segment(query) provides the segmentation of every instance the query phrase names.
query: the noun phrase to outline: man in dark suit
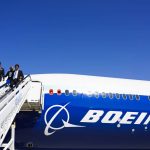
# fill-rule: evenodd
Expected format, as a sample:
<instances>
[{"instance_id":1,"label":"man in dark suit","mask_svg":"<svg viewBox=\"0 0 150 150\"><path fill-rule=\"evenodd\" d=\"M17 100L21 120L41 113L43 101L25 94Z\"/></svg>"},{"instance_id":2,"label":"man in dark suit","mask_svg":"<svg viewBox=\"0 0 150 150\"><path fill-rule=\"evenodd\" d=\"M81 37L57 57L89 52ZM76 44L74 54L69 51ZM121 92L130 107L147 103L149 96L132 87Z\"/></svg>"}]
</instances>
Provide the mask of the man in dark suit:
<instances>
[{"instance_id":1,"label":"man in dark suit","mask_svg":"<svg viewBox=\"0 0 150 150\"><path fill-rule=\"evenodd\" d=\"M3 69L2 65L0 61L0 81L1 83L2 79L4 80L5 73L4 72L4 67Z\"/></svg>"},{"instance_id":2,"label":"man in dark suit","mask_svg":"<svg viewBox=\"0 0 150 150\"><path fill-rule=\"evenodd\" d=\"M15 67L15 69L13 77L14 85L18 85L20 81L22 81L24 78L23 72L19 69L19 64L16 64Z\"/></svg>"}]
</instances>

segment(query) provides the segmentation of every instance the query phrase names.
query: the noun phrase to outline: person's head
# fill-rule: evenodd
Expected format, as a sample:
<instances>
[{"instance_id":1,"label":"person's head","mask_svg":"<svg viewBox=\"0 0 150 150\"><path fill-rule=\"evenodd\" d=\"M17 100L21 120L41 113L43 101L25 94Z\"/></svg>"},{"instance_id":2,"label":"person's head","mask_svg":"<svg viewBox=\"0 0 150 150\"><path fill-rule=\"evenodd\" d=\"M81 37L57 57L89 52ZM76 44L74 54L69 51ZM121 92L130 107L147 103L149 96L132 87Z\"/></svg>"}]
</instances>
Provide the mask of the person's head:
<instances>
[{"instance_id":1,"label":"person's head","mask_svg":"<svg viewBox=\"0 0 150 150\"><path fill-rule=\"evenodd\" d=\"M15 66L15 70L19 70L19 64L16 64Z\"/></svg>"},{"instance_id":2,"label":"person's head","mask_svg":"<svg viewBox=\"0 0 150 150\"><path fill-rule=\"evenodd\" d=\"M9 69L10 71L14 71L14 67L13 69L12 65Z\"/></svg>"}]
</instances>

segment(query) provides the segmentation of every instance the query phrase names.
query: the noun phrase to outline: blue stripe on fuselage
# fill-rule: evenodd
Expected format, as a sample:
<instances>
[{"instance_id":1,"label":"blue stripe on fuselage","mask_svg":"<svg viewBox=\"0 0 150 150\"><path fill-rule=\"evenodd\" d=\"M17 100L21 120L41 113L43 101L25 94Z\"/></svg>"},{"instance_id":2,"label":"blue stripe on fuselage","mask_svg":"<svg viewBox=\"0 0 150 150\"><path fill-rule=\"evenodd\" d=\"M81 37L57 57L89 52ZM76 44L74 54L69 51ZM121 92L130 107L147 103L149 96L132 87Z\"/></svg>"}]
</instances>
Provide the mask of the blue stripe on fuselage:
<instances>
[{"instance_id":1,"label":"blue stripe on fuselage","mask_svg":"<svg viewBox=\"0 0 150 150\"><path fill-rule=\"evenodd\" d=\"M80 123L81 120L89 110L104 110L104 112L113 111L122 111L124 115L127 111L140 112L138 113L145 112L149 113L150 102L146 96L140 96L140 100L130 100L129 98L125 100L121 98L120 100L115 98L111 99L107 96L106 98L102 98L101 94L98 99L94 95L90 97L84 94L78 94L77 96L73 96L71 92L69 96L66 96L63 92L63 94L59 96L56 94L53 95L45 94L44 103L44 109L41 115L39 116L29 114L23 113L20 115L26 115L26 118L30 118L34 120L36 116L35 122L30 125L26 127L21 127L22 122L30 122L30 120L21 119L23 120L16 123L20 124L20 128L16 132L16 141L24 144L32 140L35 146L39 147L48 148L52 147L57 148L118 148L124 147L129 148L145 148L150 146L149 142L150 134L150 130L148 125L145 131L145 126L141 125L133 125L135 124L127 125L121 125L118 129L117 124L102 124L100 120L95 123ZM60 130L53 130L49 127L48 131L50 133L54 131L56 132L49 136L45 136L44 133L46 126L47 126L44 120L45 112L52 106L57 105L66 106L64 105L69 104L65 107L69 114L69 123L76 125L85 126L80 128L63 128ZM65 112L64 108L56 117L50 125L56 128L63 126L62 118L65 122L67 119L66 110ZM55 107L48 112L47 113L46 119L48 123L56 113L61 108ZM131 132L133 128L135 132ZM137 118L140 114L136 116ZM27 134L29 133L32 134L32 135Z\"/></svg>"}]
</instances>

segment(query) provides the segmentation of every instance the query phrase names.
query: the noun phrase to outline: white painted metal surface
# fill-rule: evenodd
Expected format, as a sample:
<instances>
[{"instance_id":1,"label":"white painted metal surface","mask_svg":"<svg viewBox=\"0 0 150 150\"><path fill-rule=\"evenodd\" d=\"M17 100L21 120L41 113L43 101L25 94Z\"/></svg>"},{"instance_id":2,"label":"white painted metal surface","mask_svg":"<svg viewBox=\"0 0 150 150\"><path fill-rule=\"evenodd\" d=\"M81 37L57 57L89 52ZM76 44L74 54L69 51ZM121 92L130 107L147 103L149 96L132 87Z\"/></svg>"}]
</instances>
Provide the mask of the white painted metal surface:
<instances>
[{"instance_id":1,"label":"white painted metal surface","mask_svg":"<svg viewBox=\"0 0 150 150\"><path fill-rule=\"evenodd\" d=\"M0 147L5 147L5 149L8 148L13 150L14 148L14 127L12 127L12 136L9 142L4 144L3 142L11 126L16 115L20 110L22 106L26 99L26 96L30 89L30 85L31 81L30 77L27 77L18 87L14 89L14 91L9 92L5 98L4 96L1 100L0 98Z\"/></svg>"},{"instance_id":2,"label":"white painted metal surface","mask_svg":"<svg viewBox=\"0 0 150 150\"><path fill-rule=\"evenodd\" d=\"M49 92L49 89L53 89L55 93L59 88L63 92L66 90L72 91L75 90L80 93L84 93L86 94L98 92L100 93L104 92L107 93L112 92L110 93L131 94L146 95L150 96L150 81L133 80L129 79L110 78L106 77L100 77L83 75L63 74L41 74L37 75L32 75L31 77L33 81L41 81L44 86L44 92L47 93ZM20 110L22 106L26 99L27 99L31 102L36 102L39 100L40 96L40 83L34 84L33 82L31 85L31 81L30 77L28 77L19 86L7 95L8 96L1 99L0 100L0 147L5 147L6 150L8 146L12 150L14 149L14 126L12 126L12 135L11 140L7 143L4 144L3 142L6 135L11 126L16 115ZM4 89L0 91L3 95L6 89L4 86Z\"/></svg>"},{"instance_id":3,"label":"white painted metal surface","mask_svg":"<svg viewBox=\"0 0 150 150\"><path fill-rule=\"evenodd\" d=\"M39 102L39 101L41 98L41 83L39 82L31 82L31 89L28 94L27 97L28 102Z\"/></svg>"},{"instance_id":4,"label":"white painted metal surface","mask_svg":"<svg viewBox=\"0 0 150 150\"><path fill-rule=\"evenodd\" d=\"M114 78L104 77L91 76L85 75L65 74L36 74L38 75L33 75L31 76L33 80L38 80L42 82L44 86L45 92L46 93L48 93L50 88L54 89L54 92L57 92L58 89L61 89L63 93L67 88L69 91L77 90L77 92L82 93L99 92L99 93L103 92L110 93L108 92L114 93L127 94L150 95L150 81L137 80L127 79Z\"/></svg>"}]
</instances>

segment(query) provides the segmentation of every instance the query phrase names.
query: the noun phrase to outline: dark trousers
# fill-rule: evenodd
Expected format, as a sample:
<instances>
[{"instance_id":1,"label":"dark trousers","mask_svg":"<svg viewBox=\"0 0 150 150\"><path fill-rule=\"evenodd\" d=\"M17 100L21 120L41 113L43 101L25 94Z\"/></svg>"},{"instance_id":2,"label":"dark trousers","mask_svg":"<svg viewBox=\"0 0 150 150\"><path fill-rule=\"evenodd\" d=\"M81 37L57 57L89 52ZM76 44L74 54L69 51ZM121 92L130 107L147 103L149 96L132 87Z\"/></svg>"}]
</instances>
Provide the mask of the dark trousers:
<instances>
[{"instance_id":1,"label":"dark trousers","mask_svg":"<svg viewBox=\"0 0 150 150\"><path fill-rule=\"evenodd\" d=\"M14 83L13 80L10 80L10 88L13 88Z\"/></svg>"},{"instance_id":2,"label":"dark trousers","mask_svg":"<svg viewBox=\"0 0 150 150\"><path fill-rule=\"evenodd\" d=\"M0 83L2 80L2 76L0 76Z\"/></svg>"},{"instance_id":3,"label":"dark trousers","mask_svg":"<svg viewBox=\"0 0 150 150\"><path fill-rule=\"evenodd\" d=\"M13 83L14 86L18 87L19 82L18 79L14 79L12 83Z\"/></svg>"}]
</instances>

